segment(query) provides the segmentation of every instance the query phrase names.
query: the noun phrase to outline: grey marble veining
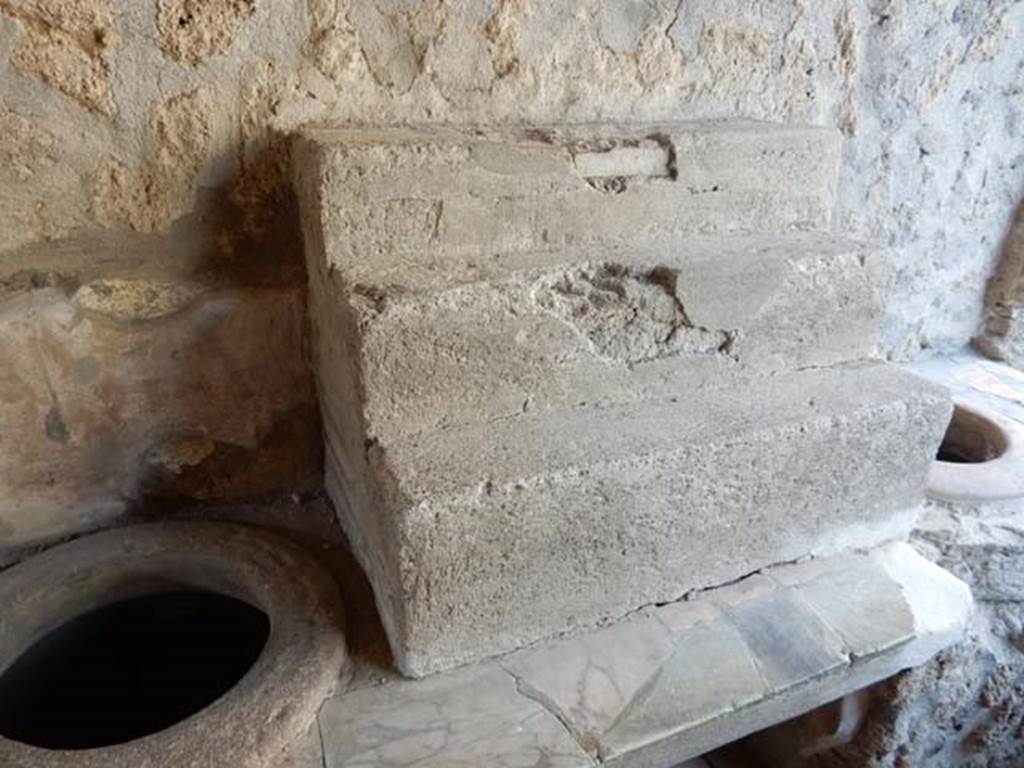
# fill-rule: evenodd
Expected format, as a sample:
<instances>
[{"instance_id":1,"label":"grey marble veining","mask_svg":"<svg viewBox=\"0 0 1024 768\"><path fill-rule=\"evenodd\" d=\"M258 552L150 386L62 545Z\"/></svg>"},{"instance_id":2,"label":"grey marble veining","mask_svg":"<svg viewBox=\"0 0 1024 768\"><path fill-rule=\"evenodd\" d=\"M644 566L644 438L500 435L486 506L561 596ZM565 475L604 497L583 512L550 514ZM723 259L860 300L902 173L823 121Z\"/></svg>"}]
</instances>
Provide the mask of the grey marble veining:
<instances>
[{"instance_id":1,"label":"grey marble veining","mask_svg":"<svg viewBox=\"0 0 1024 768\"><path fill-rule=\"evenodd\" d=\"M324 736L326 768L476 768L487 765L496 768L586 768L594 764L556 718L536 702L518 692L514 678L493 664L485 664L418 681L404 681L361 690L329 700L320 712L320 726Z\"/></svg>"},{"instance_id":2,"label":"grey marble veining","mask_svg":"<svg viewBox=\"0 0 1024 768\"><path fill-rule=\"evenodd\" d=\"M724 610L730 623L738 629L765 679L770 692L783 690L829 672L847 663L840 640L821 620L818 616L799 599L795 590L778 586L766 579L768 585L764 591L755 595L748 594L738 595L733 588L727 588L713 598ZM758 576L752 579L766 578Z\"/></svg>"},{"instance_id":3,"label":"grey marble veining","mask_svg":"<svg viewBox=\"0 0 1024 768\"><path fill-rule=\"evenodd\" d=\"M488 662L416 681L392 681L373 687L341 693L326 703L320 716L325 768L466 768L484 766L499 768L579 768L601 764L610 768L666 768L812 708L921 662L962 637L972 605L968 587L903 544L890 544L862 554L847 554L772 568L736 583L665 606L649 608L621 622L583 635L552 641Z\"/></svg>"},{"instance_id":4,"label":"grey marble veining","mask_svg":"<svg viewBox=\"0 0 1024 768\"><path fill-rule=\"evenodd\" d=\"M643 688L674 653L675 643L667 628L652 617L639 617L587 635L547 644L510 655L501 661L502 666L519 679L521 690L528 689L536 696L544 698L571 727L582 745L589 750L596 750L599 737L617 721Z\"/></svg>"}]
</instances>

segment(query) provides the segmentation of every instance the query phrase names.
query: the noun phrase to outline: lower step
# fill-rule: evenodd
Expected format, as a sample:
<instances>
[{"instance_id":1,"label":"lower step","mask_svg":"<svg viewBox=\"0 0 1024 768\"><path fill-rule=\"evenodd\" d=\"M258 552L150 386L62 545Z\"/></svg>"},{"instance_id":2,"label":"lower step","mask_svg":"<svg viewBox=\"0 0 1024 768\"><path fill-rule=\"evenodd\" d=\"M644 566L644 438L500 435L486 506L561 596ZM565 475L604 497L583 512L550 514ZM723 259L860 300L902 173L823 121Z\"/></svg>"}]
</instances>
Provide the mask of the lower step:
<instances>
[{"instance_id":1,"label":"lower step","mask_svg":"<svg viewBox=\"0 0 1024 768\"><path fill-rule=\"evenodd\" d=\"M624 768L666 768L829 702L924 661L963 638L973 602L967 586L904 544L890 544L865 554L847 554L769 569L729 587L705 591L691 600L649 609L621 623L581 636L550 642L509 656L419 681L398 681L340 693L325 703L318 717L326 768L413 764L419 767L542 765L558 768L593 768L599 764Z\"/></svg>"},{"instance_id":2,"label":"lower step","mask_svg":"<svg viewBox=\"0 0 1024 768\"><path fill-rule=\"evenodd\" d=\"M643 605L674 600L688 591L732 580L766 565L822 551L883 540L910 522L896 514L920 502L924 478L951 412L944 391L884 365L862 365L767 377L755 386L642 403L531 414L496 422L425 433L368 449L369 500L356 504L336 478L352 473L328 460L329 488L370 577L399 667L407 674L418 676L521 647L543 638L621 616ZM328 456L340 453L341 437L327 420Z\"/></svg>"}]
</instances>

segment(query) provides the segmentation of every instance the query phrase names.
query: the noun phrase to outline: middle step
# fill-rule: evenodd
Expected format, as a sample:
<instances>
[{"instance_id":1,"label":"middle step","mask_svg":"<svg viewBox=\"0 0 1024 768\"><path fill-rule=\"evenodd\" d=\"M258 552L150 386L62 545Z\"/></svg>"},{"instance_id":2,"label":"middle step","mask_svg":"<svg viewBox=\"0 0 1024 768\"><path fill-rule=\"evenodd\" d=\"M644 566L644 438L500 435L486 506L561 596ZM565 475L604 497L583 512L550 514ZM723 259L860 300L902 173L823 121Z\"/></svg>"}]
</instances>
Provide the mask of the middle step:
<instances>
[{"instance_id":1,"label":"middle step","mask_svg":"<svg viewBox=\"0 0 1024 768\"><path fill-rule=\"evenodd\" d=\"M348 339L350 364L360 384L365 432L378 438L516 415L536 409L684 394L705 386L728 387L772 371L827 365L871 356L880 313L881 258L867 246L820 233L691 237L668 248L531 252L445 261L443 268L407 265L392 272L384 260L369 260L353 268L329 272L313 264L311 280L314 306L334 308L340 315L329 331ZM328 397L339 389L330 369L320 372Z\"/></svg>"}]
</instances>

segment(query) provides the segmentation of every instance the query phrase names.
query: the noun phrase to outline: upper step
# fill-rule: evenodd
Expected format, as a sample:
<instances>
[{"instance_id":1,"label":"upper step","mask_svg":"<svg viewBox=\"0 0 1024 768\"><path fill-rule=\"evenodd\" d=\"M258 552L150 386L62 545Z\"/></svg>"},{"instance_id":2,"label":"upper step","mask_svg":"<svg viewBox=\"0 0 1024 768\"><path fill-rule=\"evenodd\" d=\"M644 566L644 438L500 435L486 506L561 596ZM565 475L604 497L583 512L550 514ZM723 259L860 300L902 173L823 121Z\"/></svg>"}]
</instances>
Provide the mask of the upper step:
<instances>
[{"instance_id":1,"label":"upper step","mask_svg":"<svg viewBox=\"0 0 1024 768\"><path fill-rule=\"evenodd\" d=\"M829 229L835 200L840 141L835 129L748 122L706 122L618 126L596 125L501 131L440 127L381 129L310 129L296 145L298 185L306 191L307 215L319 216L330 267L353 279L377 259L415 261L446 255L555 250L568 247L629 246L671 241L680 235Z\"/></svg>"}]
</instances>

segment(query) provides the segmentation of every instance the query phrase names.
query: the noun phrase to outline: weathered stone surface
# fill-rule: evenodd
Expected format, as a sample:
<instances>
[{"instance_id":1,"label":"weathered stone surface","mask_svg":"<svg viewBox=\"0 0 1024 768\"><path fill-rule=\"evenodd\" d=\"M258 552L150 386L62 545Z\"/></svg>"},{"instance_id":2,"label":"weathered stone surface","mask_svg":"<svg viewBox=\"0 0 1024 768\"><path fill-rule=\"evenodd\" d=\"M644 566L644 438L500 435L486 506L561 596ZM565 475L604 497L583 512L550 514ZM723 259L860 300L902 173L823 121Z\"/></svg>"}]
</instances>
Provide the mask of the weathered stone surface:
<instances>
[{"instance_id":1,"label":"weathered stone surface","mask_svg":"<svg viewBox=\"0 0 1024 768\"><path fill-rule=\"evenodd\" d=\"M343 694L327 701L320 712L320 725L323 736L326 768L362 768L416 765L425 768L476 768L484 764L501 768L528 765L544 765L553 768L586 768L595 765L548 710L517 692L514 679L494 665L484 665L413 683L400 682Z\"/></svg>"},{"instance_id":2,"label":"weathered stone surface","mask_svg":"<svg viewBox=\"0 0 1024 768\"><path fill-rule=\"evenodd\" d=\"M122 0L4 0L0 5L0 103L34 123L34 133L54 135L57 162L20 181L22 163L0 168L0 249L59 236L98 222L88 191L96 167L116 146L126 180L140 177L153 136L146 117L157 105L202 83L210 93L208 112L214 137L202 160L201 186L215 188L262 147L268 135L310 123L403 124L430 121L465 124L544 124L604 120L754 119L839 127L848 139L842 170L840 222L851 236L890 244L896 274L885 314L885 351L904 356L960 347L978 330L984 288L1021 189L1020 46L1024 10L1012 0L981 0L951 4L823 0L810 7L798 0L758 4L727 0L536 3L523 0L422 2L291 0L260 4L244 0L133 2ZM14 132L2 132L0 148L22 145Z\"/></svg>"},{"instance_id":3,"label":"weathered stone surface","mask_svg":"<svg viewBox=\"0 0 1024 768\"><path fill-rule=\"evenodd\" d=\"M834 201L836 134L745 122L483 132L452 128L309 131L294 156L305 231L319 385L326 425L328 488L374 587L402 671L423 674L609 617L829 545L842 535L871 542L898 529L890 515L916 505L921 473L947 414L941 396L873 367L770 377L779 370L812 369L870 356L876 334L878 272L862 247L819 233L786 230L828 227ZM900 455L891 484L877 481L888 470L869 462L873 480L846 478L857 452ZM790 526L740 524L754 500L767 521L786 515ZM562 583L566 592L548 600L547 583ZM628 585L609 594L604 579ZM892 438L871 446L884 426ZM812 469L809 455L830 460ZM453 544L465 562L451 563Z\"/></svg>"},{"instance_id":4,"label":"weathered stone surface","mask_svg":"<svg viewBox=\"0 0 1024 768\"><path fill-rule=\"evenodd\" d=\"M325 303L348 305L339 318L354 338L349 342L360 381L365 430L376 438L480 419L506 417L530 410L588 402L635 400L751 380L776 369L826 365L871 354L880 315L878 258L865 248L824 235L800 235L684 239L661 248L601 248L390 264L388 256L369 257L352 269L359 274L349 284L336 272L324 273L323 262L311 265L314 308L326 313ZM338 246L326 246L324 260Z\"/></svg>"},{"instance_id":5,"label":"weathered stone surface","mask_svg":"<svg viewBox=\"0 0 1024 768\"><path fill-rule=\"evenodd\" d=\"M315 419L313 387L301 353L304 300L297 289L210 289L194 283L120 278L91 281L69 296L54 286L9 295L0 308L0 447L0 525L3 551L98 525L122 513L149 489L169 496L189 481L199 497L220 498L273 491L302 477L316 457L316 432L289 425ZM287 446L296 461L280 461L288 477L259 459L261 451L277 449L268 442ZM224 473L213 485L202 486L195 474L211 461ZM247 472L250 465L261 468L259 478Z\"/></svg>"},{"instance_id":6,"label":"weathered stone surface","mask_svg":"<svg viewBox=\"0 0 1024 768\"><path fill-rule=\"evenodd\" d=\"M771 377L749 389L688 395L685 399L544 413L422 434L381 445L348 456L333 455L328 488L341 503L342 517L370 574L402 670L419 675L485 654L513 648L552 633L622 614L639 605L676 598L687 590L723 582L752 569L807 553L896 534L892 512L918 503L923 475L948 416L948 405L938 391L879 366ZM325 426L330 447L336 452L346 438L328 405ZM884 464L865 461L867 455L886 456ZM356 484L367 475L370 486Z\"/></svg>"},{"instance_id":7,"label":"weathered stone surface","mask_svg":"<svg viewBox=\"0 0 1024 768\"><path fill-rule=\"evenodd\" d=\"M322 207L326 266L339 270L344 281L363 285L368 253L383 254L386 261L427 261L433 254L468 255L476 259L512 252L549 251L567 247L634 246L648 242L673 242L678 235L827 228L834 207L839 134L824 129L732 122L604 126L483 134L448 128L308 131L298 159L311 206ZM648 148L657 161L641 163L621 151L636 146Z\"/></svg>"},{"instance_id":8,"label":"weathered stone surface","mask_svg":"<svg viewBox=\"0 0 1024 768\"><path fill-rule=\"evenodd\" d=\"M655 671L662 667L675 650L677 640L660 621L650 616L640 616L579 637L524 650L503 658L497 663L516 678L520 692L544 703L571 729L578 742L589 752L595 752L602 734L608 730L648 684Z\"/></svg>"}]
</instances>

